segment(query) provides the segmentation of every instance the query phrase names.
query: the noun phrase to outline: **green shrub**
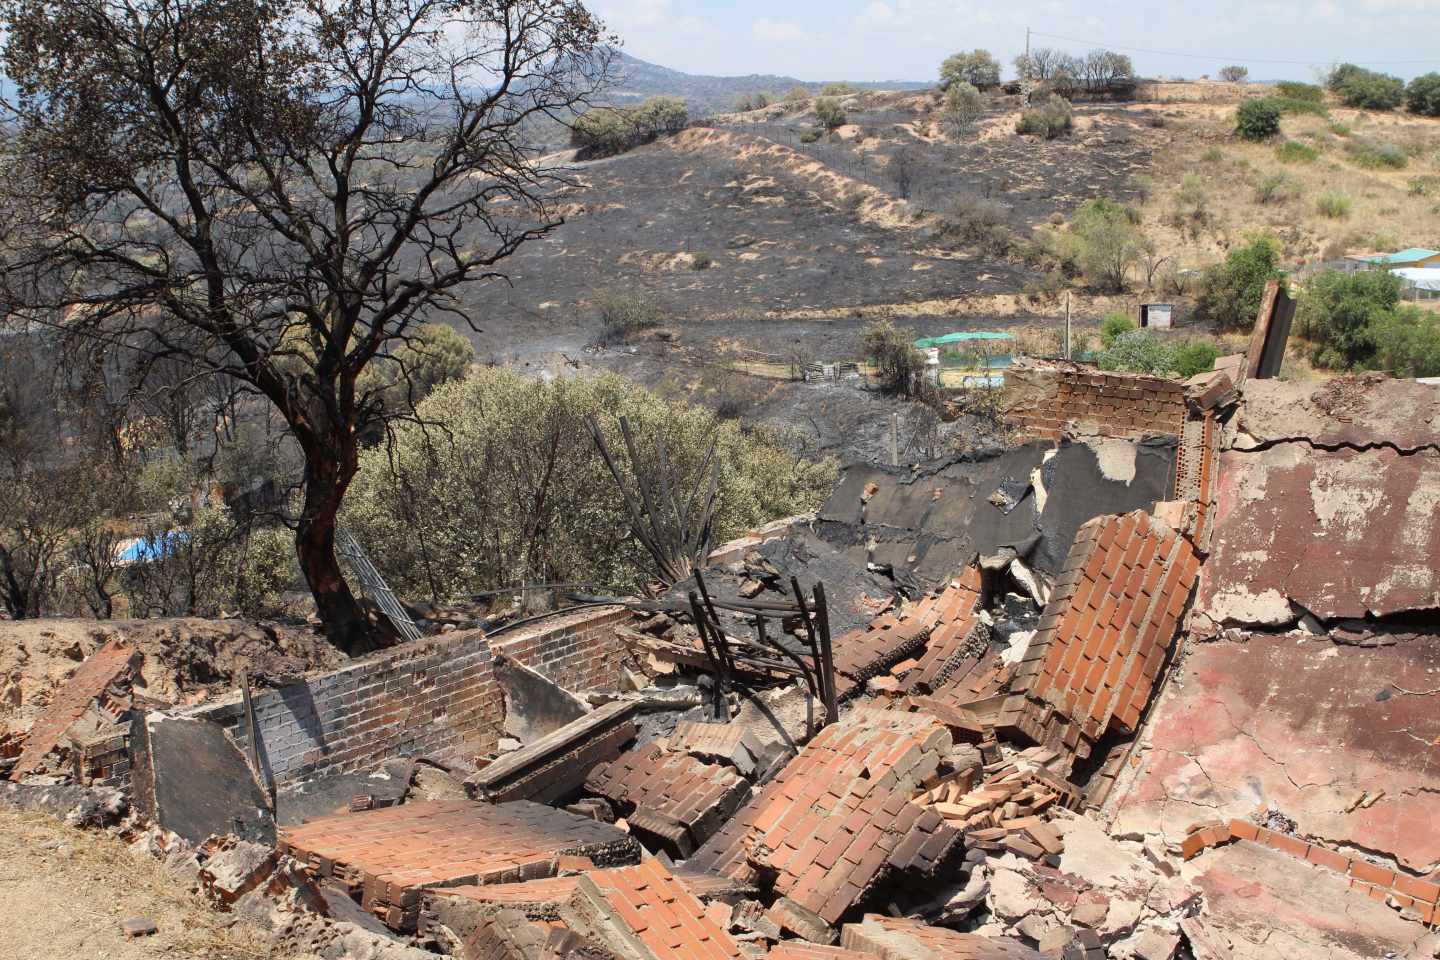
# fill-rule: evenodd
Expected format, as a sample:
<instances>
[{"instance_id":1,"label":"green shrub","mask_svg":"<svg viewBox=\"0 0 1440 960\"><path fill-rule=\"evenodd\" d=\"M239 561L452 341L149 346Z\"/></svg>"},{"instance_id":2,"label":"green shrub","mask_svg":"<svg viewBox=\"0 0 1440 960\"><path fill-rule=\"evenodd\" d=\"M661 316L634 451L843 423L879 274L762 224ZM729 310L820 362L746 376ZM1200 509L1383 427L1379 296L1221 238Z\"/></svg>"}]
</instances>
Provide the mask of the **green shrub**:
<instances>
[{"instance_id":1,"label":"green shrub","mask_svg":"<svg viewBox=\"0 0 1440 960\"><path fill-rule=\"evenodd\" d=\"M1100 327L1100 336L1102 347L1108 350L1113 344L1117 337L1124 333L1138 329L1136 323L1127 315L1123 313L1113 313L1106 316L1102 321Z\"/></svg>"},{"instance_id":2,"label":"green shrub","mask_svg":"<svg viewBox=\"0 0 1440 960\"><path fill-rule=\"evenodd\" d=\"M1388 271L1372 270L1351 273L1329 270L1311 278L1307 283L1297 311L1297 331L1315 343L1313 361L1319 366L1337 369L1367 368L1376 360L1377 331L1401 306L1402 279Z\"/></svg>"},{"instance_id":3,"label":"green shrub","mask_svg":"<svg viewBox=\"0 0 1440 960\"><path fill-rule=\"evenodd\" d=\"M1053 94L1038 104L1022 111L1016 127L1017 133L1024 135L1036 135L1046 139L1055 139L1069 133L1073 127L1073 112L1069 102Z\"/></svg>"},{"instance_id":4,"label":"green shrub","mask_svg":"<svg viewBox=\"0 0 1440 960\"><path fill-rule=\"evenodd\" d=\"M1334 121L1328 124L1327 129L1332 133L1338 137L1345 138L1349 137L1353 132L1353 128L1350 124Z\"/></svg>"},{"instance_id":5,"label":"green shrub","mask_svg":"<svg viewBox=\"0 0 1440 960\"><path fill-rule=\"evenodd\" d=\"M706 270L712 267L715 262L713 257L709 253L703 252L693 254L691 265L692 269L698 271Z\"/></svg>"},{"instance_id":6,"label":"green shrub","mask_svg":"<svg viewBox=\"0 0 1440 960\"><path fill-rule=\"evenodd\" d=\"M1432 72L1414 78L1406 88L1406 98L1409 109L1414 113L1427 116L1440 116L1440 73Z\"/></svg>"},{"instance_id":7,"label":"green shrub","mask_svg":"<svg viewBox=\"0 0 1440 960\"><path fill-rule=\"evenodd\" d=\"M1278 160L1283 163L1312 163L1320 156L1320 151L1314 147L1292 140L1288 140L1276 148L1276 155Z\"/></svg>"},{"instance_id":8,"label":"green shrub","mask_svg":"<svg viewBox=\"0 0 1440 960\"><path fill-rule=\"evenodd\" d=\"M1347 141L1345 145L1345 152L1352 162L1361 167L1371 169L1385 169L1396 170L1405 168L1408 164L1408 158L1402 149L1392 144L1376 142L1360 138Z\"/></svg>"},{"instance_id":9,"label":"green shrub","mask_svg":"<svg viewBox=\"0 0 1440 960\"><path fill-rule=\"evenodd\" d=\"M1347 106L1376 110L1392 110L1404 101L1406 93L1405 83L1399 78L1364 69L1353 64L1343 64L1331 72L1327 80L1327 86L1340 97Z\"/></svg>"},{"instance_id":10,"label":"green shrub","mask_svg":"<svg viewBox=\"0 0 1440 960\"><path fill-rule=\"evenodd\" d=\"M799 139L802 144L809 144L819 141L823 135L823 131L813 129L807 130L800 135Z\"/></svg>"},{"instance_id":11,"label":"green shrub","mask_svg":"<svg viewBox=\"0 0 1440 960\"><path fill-rule=\"evenodd\" d=\"M982 110L982 97L977 87L962 80L953 83L946 89L943 104L943 119L957 134L969 129L980 117Z\"/></svg>"},{"instance_id":12,"label":"green shrub","mask_svg":"<svg viewBox=\"0 0 1440 960\"><path fill-rule=\"evenodd\" d=\"M600 316L602 327L599 342L605 344L626 341L647 329L658 327L663 320L663 313L650 297L643 293L606 289L597 292L593 297Z\"/></svg>"},{"instance_id":13,"label":"green shrub","mask_svg":"<svg viewBox=\"0 0 1440 960\"><path fill-rule=\"evenodd\" d=\"M1122 371L1159 376L1167 376L1175 368L1175 357L1173 349L1163 340L1144 330L1132 329L1118 334L1097 359L1097 365L1104 370Z\"/></svg>"},{"instance_id":14,"label":"green shrub","mask_svg":"<svg viewBox=\"0 0 1440 960\"><path fill-rule=\"evenodd\" d=\"M1283 115L1310 115L1322 117L1328 117L1330 112L1321 104L1306 100L1298 100L1280 97L1270 98Z\"/></svg>"},{"instance_id":15,"label":"green shrub","mask_svg":"<svg viewBox=\"0 0 1440 960\"><path fill-rule=\"evenodd\" d=\"M1255 200L1262 205L1283 203L1293 198L1295 194L1295 188L1292 179L1286 174L1282 172L1262 178L1256 186Z\"/></svg>"},{"instance_id":16,"label":"green shrub","mask_svg":"<svg viewBox=\"0 0 1440 960\"><path fill-rule=\"evenodd\" d=\"M820 95L827 97L838 97L852 95L861 92L860 88L849 82L832 82L826 84L821 88Z\"/></svg>"},{"instance_id":17,"label":"green shrub","mask_svg":"<svg viewBox=\"0 0 1440 960\"><path fill-rule=\"evenodd\" d=\"M586 416L593 416L627 476L633 469L617 424L621 415L629 420L642 464L656 465L662 436L679 497L706 479L701 469L713 437L718 478L713 538L717 544L771 520L818 506L829 493L835 476L834 461L810 463L794 455L779 432L761 425L721 421L713 412L682 400L670 400L617 376L557 378L549 383L499 366L443 386L422 405L420 423L398 425L391 445L362 454L360 469L346 501L345 518L396 591L414 598L455 598L508 587L518 582L594 582L629 592L654 578L654 563L631 533L622 495L586 428Z\"/></svg>"},{"instance_id":18,"label":"green shrub","mask_svg":"<svg viewBox=\"0 0 1440 960\"><path fill-rule=\"evenodd\" d=\"M1191 341L1178 346L1174 351L1173 368L1179 376L1187 378L1212 369L1216 360L1220 355L1220 350L1213 343L1198 341Z\"/></svg>"},{"instance_id":19,"label":"green shrub","mask_svg":"<svg viewBox=\"0 0 1440 960\"><path fill-rule=\"evenodd\" d=\"M1402 305L1372 324L1376 365L1404 377L1440 377L1440 318L1435 313L1409 305Z\"/></svg>"},{"instance_id":20,"label":"green shrub","mask_svg":"<svg viewBox=\"0 0 1440 960\"><path fill-rule=\"evenodd\" d=\"M1252 141L1262 141L1277 135L1280 130L1281 109L1272 98L1259 98L1245 101L1237 108L1236 123L1236 132L1244 139Z\"/></svg>"},{"instance_id":21,"label":"green shrub","mask_svg":"<svg viewBox=\"0 0 1440 960\"><path fill-rule=\"evenodd\" d=\"M1306 101L1318 104L1323 102L1324 90L1318 85L1292 81L1281 81L1274 86L1278 96L1287 100L1293 100Z\"/></svg>"},{"instance_id":22,"label":"green shrub","mask_svg":"<svg viewBox=\"0 0 1440 960\"><path fill-rule=\"evenodd\" d=\"M1347 195L1337 190L1332 189L1323 192L1316 198L1316 209L1321 215L1331 219L1344 219L1350 215L1352 208L1352 202Z\"/></svg>"},{"instance_id":23,"label":"green shrub","mask_svg":"<svg viewBox=\"0 0 1440 960\"><path fill-rule=\"evenodd\" d=\"M1210 165L1221 163L1225 158L1225 153L1218 147L1213 146L1206 149L1200 156L1200 161Z\"/></svg>"},{"instance_id":24,"label":"green shrub","mask_svg":"<svg viewBox=\"0 0 1440 960\"><path fill-rule=\"evenodd\" d=\"M1230 251L1225 261L1208 269L1200 280L1196 308L1198 317L1213 322L1222 331L1247 331L1253 326L1266 284L1273 279L1283 279L1284 275L1278 267L1280 251L1279 243L1272 236L1262 235Z\"/></svg>"}]
</instances>

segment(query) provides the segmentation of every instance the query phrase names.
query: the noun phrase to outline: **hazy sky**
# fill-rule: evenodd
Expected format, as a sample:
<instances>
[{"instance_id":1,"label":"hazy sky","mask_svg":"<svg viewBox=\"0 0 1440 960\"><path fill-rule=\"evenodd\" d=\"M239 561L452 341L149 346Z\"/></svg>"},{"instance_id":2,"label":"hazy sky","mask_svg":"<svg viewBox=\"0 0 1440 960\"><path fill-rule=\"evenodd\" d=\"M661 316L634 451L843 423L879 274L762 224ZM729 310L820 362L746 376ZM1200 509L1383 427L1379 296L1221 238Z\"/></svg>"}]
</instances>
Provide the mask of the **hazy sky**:
<instances>
[{"instance_id":1,"label":"hazy sky","mask_svg":"<svg viewBox=\"0 0 1440 960\"><path fill-rule=\"evenodd\" d=\"M590 5L623 37L626 53L691 73L722 74L775 73L811 80L930 80L943 57L961 48L985 47L1006 64L1024 48L1026 27L1074 40L1035 36L1031 43L1082 52L1100 43L1130 54L1141 75L1212 75L1228 62L1245 63L1252 79L1314 79L1316 70L1338 60L1353 60L1406 78L1440 68L1440 0L1192 0L1187 3L1095 1L1063 4L1057 0L949 0L737 0L591 0Z\"/></svg>"}]
</instances>

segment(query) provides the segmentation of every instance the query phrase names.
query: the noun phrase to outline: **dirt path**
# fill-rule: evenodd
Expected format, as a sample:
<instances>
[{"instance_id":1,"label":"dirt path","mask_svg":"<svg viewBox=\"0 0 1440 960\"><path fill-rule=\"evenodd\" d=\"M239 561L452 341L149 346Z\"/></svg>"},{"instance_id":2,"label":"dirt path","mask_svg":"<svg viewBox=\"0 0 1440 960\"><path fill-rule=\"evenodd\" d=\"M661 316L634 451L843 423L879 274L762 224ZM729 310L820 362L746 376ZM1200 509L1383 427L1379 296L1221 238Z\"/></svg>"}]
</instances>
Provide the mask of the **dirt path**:
<instances>
[{"instance_id":1,"label":"dirt path","mask_svg":"<svg viewBox=\"0 0 1440 960\"><path fill-rule=\"evenodd\" d=\"M277 954L251 929L211 910L187 893L154 861L134 857L122 843L105 835L78 831L40 815L0 813L0 960L152 960L163 957L226 960L295 959L291 954ZM153 937L127 941L119 928L122 920L138 916L153 919L160 931Z\"/></svg>"}]
</instances>

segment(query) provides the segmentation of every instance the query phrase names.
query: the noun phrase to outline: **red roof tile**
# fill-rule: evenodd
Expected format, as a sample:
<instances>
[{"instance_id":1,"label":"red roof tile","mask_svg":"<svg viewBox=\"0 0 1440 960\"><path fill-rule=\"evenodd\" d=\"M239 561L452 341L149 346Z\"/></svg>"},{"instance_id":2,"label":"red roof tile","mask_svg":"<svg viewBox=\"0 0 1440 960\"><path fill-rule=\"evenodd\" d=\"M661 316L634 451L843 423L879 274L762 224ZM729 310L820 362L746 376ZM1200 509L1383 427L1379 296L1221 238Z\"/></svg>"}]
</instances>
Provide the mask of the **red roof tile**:
<instances>
[{"instance_id":1,"label":"red roof tile","mask_svg":"<svg viewBox=\"0 0 1440 960\"><path fill-rule=\"evenodd\" d=\"M1109 729L1134 730L1173 640L1198 573L1199 559L1191 543L1138 510L1130 515L1094 519L1081 528L1041 620L1040 627L1014 677L1013 689L1027 696L1007 707L1006 723L1043 742L1058 725L1074 730L1065 734L1065 741L1083 755ZM1042 705L1054 710L1045 715Z\"/></svg>"},{"instance_id":2,"label":"red roof tile","mask_svg":"<svg viewBox=\"0 0 1440 960\"><path fill-rule=\"evenodd\" d=\"M920 781L935 771L941 753L950 746L949 732L930 716L861 707L851 712L842 722L825 728L745 807L691 859L688 866L752 882L763 872L774 875L774 889L832 924L877 883L896 871L930 874L959 840L959 833L944 825L940 817L908 801Z\"/></svg>"},{"instance_id":3,"label":"red roof tile","mask_svg":"<svg viewBox=\"0 0 1440 960\"><path fill-rule=\"evenodd\" d=\"M656 960L737 960L743 956L737 942L708 916L704 906L659 861L651 859L631 867L596 871L582 877L563 917L572 927L598 940L606 940L611 924L619 924ZM594 910L602 905L607 916L596 920Z\"/></svg>"},{"instance_id":4,"label":"red roof tile","mask_svg":"<svg viewBox=\"0 0 1440 960\"><path fill-rule=\"evenodd\" d=\"M678 856L686 857L718 828L750 794L749 782L728 765L704 762L685 753L670 752L654 742L623 753L615 761L596 766L585 779L585 790L616 803L633 826L654 823L655 831Z\"/></svg>"}]
</instances>

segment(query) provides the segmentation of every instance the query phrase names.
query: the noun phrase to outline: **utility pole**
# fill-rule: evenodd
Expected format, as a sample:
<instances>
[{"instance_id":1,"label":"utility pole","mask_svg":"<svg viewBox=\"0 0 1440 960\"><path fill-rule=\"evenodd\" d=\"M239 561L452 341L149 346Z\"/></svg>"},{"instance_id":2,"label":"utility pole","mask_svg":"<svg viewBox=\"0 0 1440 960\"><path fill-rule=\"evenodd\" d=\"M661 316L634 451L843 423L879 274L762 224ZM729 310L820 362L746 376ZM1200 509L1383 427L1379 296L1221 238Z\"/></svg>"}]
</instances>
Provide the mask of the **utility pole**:
<instances>
[{"instance_id":1,"label":"utility pole","mask_svg":"<svg viewBox=\"0 0 1440 960\"><path fill-rule=\"evenodd\" d=\"M1028 63L1030 51L1030 44L1031 30L1027 25L1026 32L1025 56Z\"/></svg>"}]
</instances>

